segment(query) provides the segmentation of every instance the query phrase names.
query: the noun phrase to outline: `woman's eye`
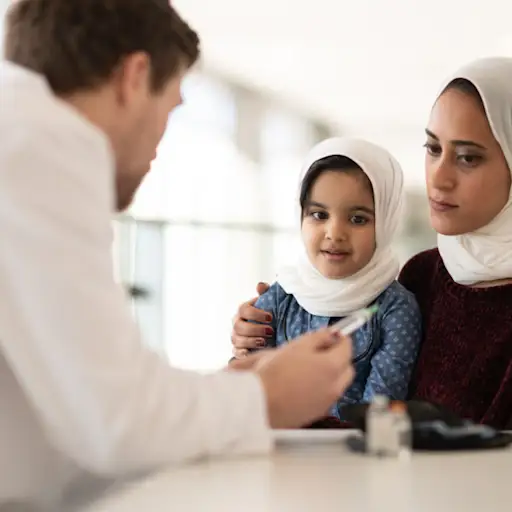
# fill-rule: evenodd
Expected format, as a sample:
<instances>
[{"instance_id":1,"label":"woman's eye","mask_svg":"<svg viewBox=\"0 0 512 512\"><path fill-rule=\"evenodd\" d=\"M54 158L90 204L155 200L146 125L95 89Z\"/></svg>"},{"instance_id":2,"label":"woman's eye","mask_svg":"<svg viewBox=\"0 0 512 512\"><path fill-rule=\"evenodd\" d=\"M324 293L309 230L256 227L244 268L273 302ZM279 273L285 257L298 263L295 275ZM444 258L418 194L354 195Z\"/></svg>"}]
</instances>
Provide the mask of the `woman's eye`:
<instances>
[{"instance_id":1,"label":"woman's eye","mask_svg":"<svg viewBox=\"0 0 512 512\"><path fill-rule=\"evenodd\" d=\"M482 161L482 157L479 155L464 154L466 155L458 155L457 157L457 161L468 167L474 167L478 165Z\"/></svg>"},{"instance_id":2,"label":"woman's eye","mask_svg":"<svg viewBox=\"0 0 512 512\"><path fill-rule=\"evenodd\" d=\"M428 154L432 156L439 156L442 152L442 151L441 147L437 144L435 144L427 142L424 145Z\"/></svg>"}]
</instances>

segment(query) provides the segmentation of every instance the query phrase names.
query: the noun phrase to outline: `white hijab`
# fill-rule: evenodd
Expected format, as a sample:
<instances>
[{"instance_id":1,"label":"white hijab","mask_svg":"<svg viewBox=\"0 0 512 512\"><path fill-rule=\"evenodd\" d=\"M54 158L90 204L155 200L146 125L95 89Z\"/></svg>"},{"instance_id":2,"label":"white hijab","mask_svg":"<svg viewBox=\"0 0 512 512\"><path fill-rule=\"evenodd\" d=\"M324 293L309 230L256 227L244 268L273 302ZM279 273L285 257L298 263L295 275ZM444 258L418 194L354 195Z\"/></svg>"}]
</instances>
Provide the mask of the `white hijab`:
<instances>
[{"instance_id":1,"label":"white hijab","mask_svg":"<svg viewBox=\"0 0 512 512\"><path fill-rule=\"evenodd\" d=\"M278 273L277 280L286 292L293 295L301 307L310 313L319 316L338 317L345 316L372 303L396 278L399 270L399 263L392 249L391 244L399 223L402 204L403 175L400 165L386 150L367 141L347 138L332 138L323 141L313 148L308 155L302 170L300 184L313 163L322 158L336 155L349 157L362 168L372 184L375 204L376 234L376 251L368 264L354 275L341 279L327 279L313 266L308 257L304 246L295 265L284 268Z\"/></svg>"},{"instance_id":2,"label":"white hijab","mask_svg":"<svg viewBox=\"0 0 512 512\"><path fill-rule=\"evenodd\" d=\"M465 285L469 285L479 282L497 280L512 277L512 189L511 189L508 202L500 213L487 225L473 232L456 236L438 235L438 248L446 268L455 282ZM483 101L488 120L493 134L500 145L509 168L512 170L512 58L488 58L476 61L464 67L447 80L442 90L455 78L464 78L471 82L477 89Z\"/></svg>"}]
</instances>

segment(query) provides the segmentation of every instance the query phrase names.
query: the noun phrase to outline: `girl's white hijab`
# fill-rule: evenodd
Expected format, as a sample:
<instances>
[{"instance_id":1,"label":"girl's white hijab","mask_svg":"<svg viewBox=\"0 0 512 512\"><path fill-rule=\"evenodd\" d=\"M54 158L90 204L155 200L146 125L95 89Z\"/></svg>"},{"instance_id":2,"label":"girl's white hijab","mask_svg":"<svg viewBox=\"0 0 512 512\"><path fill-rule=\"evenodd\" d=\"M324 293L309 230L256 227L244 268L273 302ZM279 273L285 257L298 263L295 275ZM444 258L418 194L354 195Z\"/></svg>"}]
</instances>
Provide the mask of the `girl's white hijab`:
<instances>
[{"instance_id":1,"label":"girl's white hijab","mask_svg":"<svg viewBox=\"0 0 512 512\"><path fill-rule=\"evenodd\" d=\"M350 158L362 168L372 184L375 204L376 240L376 250L370 262L362 269L352 276L341 279L327 279L311 263L303 246L297 262L293 265L282 269L278 274L277 281L288 294L292 294L302 308L314 315L330 317L338 317L345 316L372 303L396 278L399 270L399 262L392 249L391 244L399 224L403 197L403 175L400 165L391 154L379 146L363 140L344 138L331 138L321 142L310 151L303 166L300 180L301 184L312 164L325 157L337 155Z\"/></svg>"},{"instance_id":2,"label":"girl's white hijab","mask_svg":"<svg viewBox=\"0 0 512 512\"><path fill-rule=\"evenodd\" d=\"M438 248L446 268L455 282L465 285L470 285L480 282L498 280L512 277L512 189L511 189L508 202L499 214L487 225L473 232L456 236L438 235ZM509 169L512 169L512 58L487 58L475 61L461 69L447 80L441 91L455 79L460 78L468 80L476 87L483 101L486 113L492 132L502 149Z\"/></svg>"}]
</instances>

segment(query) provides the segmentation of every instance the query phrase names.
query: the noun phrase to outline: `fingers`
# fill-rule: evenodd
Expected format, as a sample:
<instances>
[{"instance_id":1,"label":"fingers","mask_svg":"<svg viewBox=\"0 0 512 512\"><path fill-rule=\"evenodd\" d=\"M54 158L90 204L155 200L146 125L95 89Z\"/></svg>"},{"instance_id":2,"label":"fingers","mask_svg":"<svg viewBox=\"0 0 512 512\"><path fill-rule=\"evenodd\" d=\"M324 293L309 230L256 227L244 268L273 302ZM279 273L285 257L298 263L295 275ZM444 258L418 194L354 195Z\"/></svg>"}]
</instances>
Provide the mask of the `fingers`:
<instances>
[{"instance_id":1,"label":"fingers","mask_svg":"<svg viewBox=\"0 0 512 512\"><path fill-rule=\"evenodd\" d=\"M332 331L329 329L322 329L317 331L310 333L304 336L305 342L310 349L316 351L316 350L329 349L335 344L341 343L349 339L344 337L337 331Z\"/></svg>"},{"instance_id":2,"label":"fingers","mask_svg":"<svg viewBox=\"0 0 512 512\"><path fill-rule=\"evenodd\" d=\"M336 391L341 393L352 380L354 378L352 364L352 341L349 337L343 336L338 332L333 332L327 329L323 329L315 332L303 337L304 341L303 346L308 349L313 351L316 357L321 358L325 371L332 375L335 385Z\"/></svg>"},{"instance_id":3,"label":"fingers","mask_svg":"<svg viewBox=\"0 0 512 512\"><path fill-rule=\"evenodd\" d=\"M335 396L341 396L350 385L353 381L355 377L355 368L351 365L344 370L338 378L335 384Z\"/></svg>"},{"instance_id":4,"label":"fingers","mask_svg":"<svg viewBox=\"0 0 512 512\"><path fill-rule=\"evenodd\" d=\"M239 349L235 347L232 350L232 352L233 356L237 359L242 359L246 357L249 353L250 352L246 349Z\"/></svg>"},{"instance_id":5,"label":"fingers","mask_svg":"<svg viewBox=\"0 0 512 512\"><path fill-rule=\"evenodd\" d=\"M259 296L263 295L270 287L268 283L263 282L259 282L257 286L257 292Z\"/></svg>"},{"instance_id":6,"label":"fingers","mask_svg":"<svg viewBox=\"0 0 512 512\"><path fill-rule=\"evenodd\" d=\"M235 360L230 361L228 368L232 370L243 371L252 369L255 365L261 358L263 354L258 353L254 354L250 354L245 356L246 357L238 358Z\"/></svg>"},{"instance_id":7,"label":"fingers","mask_svg":"<svg viewBox=\"0 0 512 512\"><path fill-rule=\"evenodd\" d=\"M245 314L246 308L253 306L255 304L259 297L255 297L250 300L242 304L238 309L237 313L233 316L232 321L232 325L234 326L236 322L240 319L246 320Z\"/></svg>"},{"instance_id":8,"label":"fingers","mask_svg":"<svg viewBox=\"0 0 512 512\"><path fill-rule=\"evenodd\" d=\"M274 357L277 352L277 349L264 349L266 350L261 350L255 353L251 353L242 358L238 358L234 360L230 361L228 369L235 370L240 370L245 371L249 370L258 371L261 367L269 362Z\"/></svg>"},{"instance_id":9,"label":"fingers","mask_svg":"<svg viewBox=\"0 0 512 512\"><path fill-rule=\"evenodd\" d=\"M232 359L229 363L227 369L230 370L235 370L239 371L240 370L245 370L248 365L250 366L251 364L249 360L249 363L245 363L247 358L235 358L237 359Z\"/></svg>"},{"instance_id":10,"label":"fingers","mask_svg":"<svg viewBox=\"0 0 512 512\"><path fill-rule=\"evenodd\" d=\"M355 372L352 363L352 342L350 338L345 337L341 337L340 341L331 345L331 347L325 348L319 355L326 358L326 367L325 371L333 376L333 396L336 397L342 395L352 382L355 376Z\"/></svg>"},{"instance_id":11,"label":"fingers","mask_svg":"<svg viewBox=\"0 0 512 512\"><path fill-rule=\"evenodd\" d=\"M271 337L274 333L272 326L250 323L240 319L238 319L233 326L232 337L236 339L251 338L257 338L263 341L267 338ZM241 344L236 343L237 348L253 348L257 345L253 341L250 345Z\"/></svg>"},{"instance_id":12,"label":"fingers","mask_svg":"<svg viewBox=\"0 0 512 512\"><path fill-rule=\"evenodd\" d=\"M232 333L231 340L232 345L236 349L250 349L261 348L265 347L266 343L266 339L259 337L246 336L242 336Z\"/></svg>"},{"instance_id":13,"label":"fingers","mask_svg":"<svg viewBox=\"0 0 512 512\"><path fill-rule=\"evenodd\" d=\"M351 365L352 361L352 340L348 337L339 335L339 341L331 344L331 346L326 346L324 351L327 357L331 358L336 365L345 366ZM346 363L343 365L339 364L341 363Z\"/></svg>"},{"instance_id":14,"label":"fingers","mask_svg":"<svg viewBox=\"0 0 512 512\"><path fill-rule=\"evenodd\" d=\"M272 320L272 315L267 312L257 308L253 305L249 303L244 303L239 309L238 314L236 319L247 320L262 323L270 323Z\"/></svg>"}]
</instances>

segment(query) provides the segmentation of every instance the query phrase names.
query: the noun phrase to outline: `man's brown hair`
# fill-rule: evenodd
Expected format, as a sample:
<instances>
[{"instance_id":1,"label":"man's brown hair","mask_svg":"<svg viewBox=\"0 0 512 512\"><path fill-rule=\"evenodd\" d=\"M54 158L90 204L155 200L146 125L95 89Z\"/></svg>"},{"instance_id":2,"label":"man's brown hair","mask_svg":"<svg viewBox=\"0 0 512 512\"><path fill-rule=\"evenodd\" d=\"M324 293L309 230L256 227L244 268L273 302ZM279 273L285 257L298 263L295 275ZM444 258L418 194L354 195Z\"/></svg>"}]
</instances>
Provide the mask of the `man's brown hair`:
<instances>
[{"instance_id":1,"label":"man's brown hair","mask_svg":"<svg viewBox=\"0 0 512 512\"><path fill-rule=\"evenodd\" d=\"M199 40L197 35L169 4L169 0L15 0L6 17L5 58L44 76L56 94L65 95L81 90L91 89L106 83L125 58L134 52L146 52L151 61L151 85L154 93L160 91L171 78L182 68L190 68L199 57Z\"/></svg>"}]
</instances>

